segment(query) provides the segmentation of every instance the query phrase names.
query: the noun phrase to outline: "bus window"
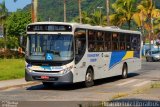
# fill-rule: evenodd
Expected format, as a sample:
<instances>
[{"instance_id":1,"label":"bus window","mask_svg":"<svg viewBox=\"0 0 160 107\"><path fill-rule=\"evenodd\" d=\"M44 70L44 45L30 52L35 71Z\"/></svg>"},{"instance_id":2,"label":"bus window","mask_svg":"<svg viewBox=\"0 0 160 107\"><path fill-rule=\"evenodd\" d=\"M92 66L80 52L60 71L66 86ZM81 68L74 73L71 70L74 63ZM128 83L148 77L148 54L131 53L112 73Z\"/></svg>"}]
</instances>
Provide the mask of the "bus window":
<instances>
[{"instance_id":1,"label":"bus window","mask_svg":"<svg viewBox=\"0 0 160 107\"><path fill-rule=\"evenodd\" d=\"M112 50L119 50L119 37L118 33L113 33L112 36Z\"/></svg>"},{"instance_id":2,"label":"bus window","mask_svg":"<svg viewBox=\"0 0 160 107\"><path fill-rule=\"evenodd\" d=\"M112 45L112 50L119 50L119 43L115 42L113 42Z\"/></svg>"},{"instance_id":3,"label":"bus window","mask_svg":"<svg viewBox=\"0 0 160 107\"><path fill-rule=\"evenodd\" d=\"M126 46L125 47L125 42L120 42L120 50L125 50Z\"/></svg>"},{"instance_id":4,"label":"bus window","mask_svg":"<svg viewBox=\"0 0 160 107\"><path fill-rule=\"evenodd\" d=\"M88 33L88 51L91 52L95 52L96 50L96 33L98 32L91 30L89 30Z\"/></svg>"},{"instance_id":5,"label":"bus window","mask_svg":"<svg viewBox=\"0 0 160 107\"><path fill-rule=\"evenodd\" d=\"M126 50L126 37L124 33L120 33L120 50Z\"/></svg>"},{"instance_id":6,"label":"bus window","mask_svg":"<svg viewBox=\"0 0 160 107\"><path fill-rule=\"evenodd\" d=\"M110 51L111 49L111 45L112 37L111 39L112 36L110 32L105 32L105 42L104 51Z\"/></svg>"},{"instance_id":7,"label":"bus window","mask_svg":"<svg viewBox=\"0 0 160 107\"><path fill-rule=\"evenodd\" d=\"M97 42L96 49L96 51L100 52L104 51L104 42Z\"/></svg>"},{"instance_id":8,"label":"bus window","mask_svg":"<svg viewBox=\"0 0 160 107\"><path fill-rule=\"evenodd\" d=\"M101 52L104 51L104 32L100 31L96 31L96 50L97 52Z\"/></svg>"},{"instance_id":9,"label":"bus window","mask_svg":"<svg viewBox=\"0 0 160 107\"><path fill-rule=\"evenodd\" d=\"M91 30L89 30L88 33L88 40L90 41L94 41L95 39L95 31Z\"/></svg>"},{"instance_id":10,"label":"bus window","mask_svg":"<svg viewBox=\"0 0 160 107\"><path fill-rule=\"evenodd\" d=\"M96 34L96 40L99 41L103 41L104 39L104 37L103 32L99 31L97 31Z\"/></svg>"},{"instance_id":11,"label":"bus window","mask_svg":"<svg viewBox=\"0 0 160 107\"><path fill-rule=\"evenodd\" d=\"M75 34L75 54L76 54L75 58L75 62L76 64L80 61L84 54L86 49L86 30L82 29L76 29Z\"/></svg>"},{"instance_id":12,"label":"bus window","mask_svg":"<svg viewBox=\"0 0 160 107\"><path fill-rule=\"evenodd\" d=\"M126 49L127 51L131 51L132 50L131 43L131 34L127 33L126 34Z\"/></svg>"},{"instance_id":13,"label":"bus window","mask_svg":"<svg viewBox=\"0 0 160 107\"><path fill-rule=\"evenodd\" d=\"M131 34L126 34L126 42L130 42L131 40Z\"/></svg>"},{"instance_id":14,"label":"bus window","mask_svg":"<svg viewBox=\"0 0 160 107\"><path fill-rule=\"evenodd\" d=\"M140 36L136 34L132 34L131 39L131 50L135 50L133 51L138 50L139 50L140 44L139 45L140 41Z\"/></svg>"},{"instance_id":15,"label":"bus window","mask_svg":"<svg viewBox=\"0 0 160 107\"><path fill-rule=\"evenodd\" d=\"M104 51L110 51L111 49L111 42L105 42Z\"/></svg>"},{"instance_id":16,"label":"bus window","mask_svg":"<svg viewBox=\"0 0 160 107\"><path fill-rule=\"evenodd\" d=\"M89 42L88 45L89 45L88 50L90 52L96 51L95 50L95 43L93 42Z\"/></svg>"},{"instance_id":17,"label":"bus window","mask_svg":"<svg viewBox=\"0 0 160 107\"><path fill-rule=\"evenodd\" d=\"M126 48L127 51L130 51L131 49L131 44L129 43L127 43Z\"/></svg>"}]
</instances>

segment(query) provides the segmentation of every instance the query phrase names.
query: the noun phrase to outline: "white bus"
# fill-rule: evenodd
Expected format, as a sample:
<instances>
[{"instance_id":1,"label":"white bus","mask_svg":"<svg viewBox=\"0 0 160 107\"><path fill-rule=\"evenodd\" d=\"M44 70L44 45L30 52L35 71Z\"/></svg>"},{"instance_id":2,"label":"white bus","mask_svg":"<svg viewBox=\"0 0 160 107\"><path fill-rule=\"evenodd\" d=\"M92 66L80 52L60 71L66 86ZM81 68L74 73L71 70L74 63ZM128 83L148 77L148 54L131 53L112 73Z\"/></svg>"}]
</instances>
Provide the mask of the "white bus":
<instances>
[{"instance_id":1,"label":"white bus","mask_svg":"<svg viewBox=\"0 0 160 107\"><path fill-rule=\"evenodd\" d=\"M56 22L38 22L27 25L27 40L26 53L25 60L26 58L25 77L26 81L41 81L45 86L49 86L53 84L58 82L69 83L84 82L87 87L94 85L94 80L113 76L122 75L123 78L127 78L128 72L133 72L141 68L141 33L138 31L123 30L119 28L115 27L107 27L93 26L85 24L72 23Z\"/></svg>"}]
</instances>

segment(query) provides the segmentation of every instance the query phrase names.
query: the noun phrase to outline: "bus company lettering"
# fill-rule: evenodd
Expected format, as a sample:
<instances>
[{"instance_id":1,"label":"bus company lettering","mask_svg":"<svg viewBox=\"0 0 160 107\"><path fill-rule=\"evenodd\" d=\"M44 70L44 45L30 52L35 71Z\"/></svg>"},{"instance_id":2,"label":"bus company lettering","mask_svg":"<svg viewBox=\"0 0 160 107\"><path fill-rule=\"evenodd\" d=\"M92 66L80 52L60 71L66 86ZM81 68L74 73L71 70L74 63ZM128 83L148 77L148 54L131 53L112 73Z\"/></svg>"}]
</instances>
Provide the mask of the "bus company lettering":
<instances>
[{"instance_id":1,"label":"bus company lettering","mask_svg":"<svg viewBox=\"0 0 160 107\"><path fill-rule=\"evenodd\" d=\"M87 57L99 57L99 54L88 54Z\"/></svg>"},{"instance_id":2,"label":"bus company lettering","mask_svg":"<svg viewBox=\"0 0 160 107\"><path fill-rule=\"evenodd\" d=\"M89 54L86 56L91 58L90 61L91 62L96 62L97 61L97 57L99 57L99 54Z\"/></svg>"}]
</instances>

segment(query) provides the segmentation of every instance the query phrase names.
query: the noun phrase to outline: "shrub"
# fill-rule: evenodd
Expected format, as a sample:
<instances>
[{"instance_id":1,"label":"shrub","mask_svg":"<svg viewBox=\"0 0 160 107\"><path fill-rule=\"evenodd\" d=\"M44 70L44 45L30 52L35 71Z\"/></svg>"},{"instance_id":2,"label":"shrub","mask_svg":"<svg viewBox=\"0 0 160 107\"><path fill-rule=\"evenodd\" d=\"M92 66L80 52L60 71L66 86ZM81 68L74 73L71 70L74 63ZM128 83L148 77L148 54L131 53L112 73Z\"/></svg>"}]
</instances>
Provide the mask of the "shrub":
<instances>
[{"instance_id":1,"label":"shrub","mask_svg":"<svg viewBox=\"0 0 160 107\"><path fill-rule=\"evenodd\" d=\"M19 51L15 51L8 49L1 49L0 54L0 58L3 58L1 59L6 58L8 59L13 58L23 58L24 56L24 54L17 52Z\"/></svg>"}]
</instances>

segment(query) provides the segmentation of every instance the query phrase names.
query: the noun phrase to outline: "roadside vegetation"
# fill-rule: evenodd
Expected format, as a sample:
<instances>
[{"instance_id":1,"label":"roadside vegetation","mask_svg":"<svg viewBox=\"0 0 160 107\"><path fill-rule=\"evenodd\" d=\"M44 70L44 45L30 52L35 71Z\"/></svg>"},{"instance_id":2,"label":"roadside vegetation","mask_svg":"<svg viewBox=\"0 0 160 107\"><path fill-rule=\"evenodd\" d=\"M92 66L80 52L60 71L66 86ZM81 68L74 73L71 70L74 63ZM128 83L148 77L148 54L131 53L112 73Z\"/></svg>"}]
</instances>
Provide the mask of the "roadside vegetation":
<instances>
[{"instance_id":1,"label":"roadside vegetation","mask_svg":"<svg viewBox=\"0 0 160 107\"><path fill-rule=\"evenodd\" d=\"M23 78L24 76L24 68L25 66L24 59L0 59L0 81L3 80L14 79Z\"/></svg>"},{"instance_id":2,"label":"roadside vegetation","mask_svg":"<svg viewBox=\"0 0 160 107\"><path fill-rule=\"evenodd\" d=\"M160 81L156 82L155 82L151 84L151 88L160 88Z\"/></svg>"}]
</instances>

